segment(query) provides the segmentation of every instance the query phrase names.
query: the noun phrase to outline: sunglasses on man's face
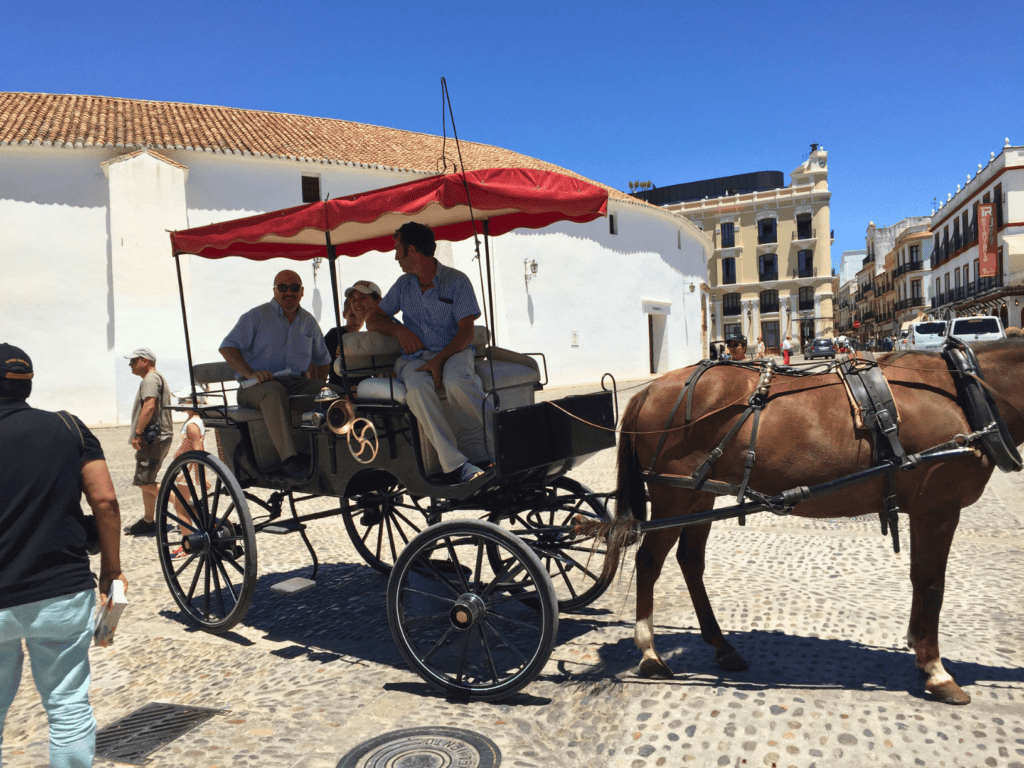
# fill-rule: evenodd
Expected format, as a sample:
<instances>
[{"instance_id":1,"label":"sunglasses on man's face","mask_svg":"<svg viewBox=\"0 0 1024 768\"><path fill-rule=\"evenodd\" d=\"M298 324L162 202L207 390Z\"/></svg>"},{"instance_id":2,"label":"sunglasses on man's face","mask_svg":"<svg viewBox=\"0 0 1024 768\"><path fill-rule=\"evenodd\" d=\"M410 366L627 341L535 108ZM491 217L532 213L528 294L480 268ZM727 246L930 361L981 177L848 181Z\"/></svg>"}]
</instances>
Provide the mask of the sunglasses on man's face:
<instances>
[{"instance_id":1,"label":"sunglasses on man's face","mask_svg":"<svg viewBox=\"0 0 1024 768\"><path fill-rule=\"evenodd\" d=\"M281 283L276 286L277 290L282 293L287 293L289 290L293 292L297 293L302 290L302 285L297 283L293 283L289 284Z\"/></svg>"},{"instance_id":2,"label":"sunglasses on man's face","mask_svg":"<svg viewBox=\"0 0 1024 768\"><path fill-rule=\"evenodd\" d=\"M741 345L737 342L728 342L726 346L728 347L726 348L735 348L740 346Z\"/></svg>"}]
</instances>

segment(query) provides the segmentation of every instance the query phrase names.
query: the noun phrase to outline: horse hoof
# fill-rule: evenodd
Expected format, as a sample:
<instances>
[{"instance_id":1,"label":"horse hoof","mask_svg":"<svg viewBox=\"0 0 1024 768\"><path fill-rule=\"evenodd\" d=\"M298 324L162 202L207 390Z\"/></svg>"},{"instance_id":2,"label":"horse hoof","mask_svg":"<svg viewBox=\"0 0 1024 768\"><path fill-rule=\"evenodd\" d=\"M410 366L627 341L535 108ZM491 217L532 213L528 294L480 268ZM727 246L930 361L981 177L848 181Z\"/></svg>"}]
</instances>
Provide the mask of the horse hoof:
<instances>
[{"instance_id":1,"label":"horse hoof","mask_svg":"<svg viewBox=\"0 0 1024 768\"><path fill-rule=\"evenodd\" d=\"M936 700L944 703L956 705L965 705L970 703L971 699L970 695L963 691L954 681L950 680L936 685L926 684L926 689L934 696Z\"/></svg>"},{"instance_id":2,"label":"horse hoof","mask_svg":"<svg viewBox=\"0 0 1024 768\"><path fill-rule=\"evenodd\" d=\"M664 678L668 679L674 677L673 673L661 659L644 658L639 665L639 671L641 676L651 678Z\"/></svg>"},{"instance_id":3,"label":"horse hoof","mask_svg":"<svg viewBox=\"0 0 1024 768\"><path fill-rule=\"evenodd\" d=\"M732 672L744 671L748 669L749 665L741 655L734 648L728 652L720 655L716 653L716 662L721 669Z\"/></svg>"}]
</instances>

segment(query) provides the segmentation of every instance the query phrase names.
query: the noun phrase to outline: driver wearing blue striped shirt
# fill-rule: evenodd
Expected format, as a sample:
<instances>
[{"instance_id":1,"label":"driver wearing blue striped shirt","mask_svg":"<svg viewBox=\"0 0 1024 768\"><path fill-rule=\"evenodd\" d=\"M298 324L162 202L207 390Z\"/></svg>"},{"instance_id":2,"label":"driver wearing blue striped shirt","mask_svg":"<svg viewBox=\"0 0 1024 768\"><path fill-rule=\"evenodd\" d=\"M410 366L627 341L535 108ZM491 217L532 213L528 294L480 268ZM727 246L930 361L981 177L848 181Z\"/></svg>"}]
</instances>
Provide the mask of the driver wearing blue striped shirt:
<instances>
[{"instance_id":1,"label":"driver wearing blue striped shirt","mask_svg":"<svg viewBox=\"0 0 1024 768\"><path fill-rule=\"evenodd\" d=\"M474 369L473 325L480 312L470 280L461 272L441 264L435 258L436 243L432 230L424 225L409 221L395 232L396 259L405 274L399 278L366 321L367 328L397 338L405 354L395 364L396 377L407 387L406 402L437 452L443 470L460 482L467 482L483 473L458 447L454 430L445 417L436 391L443 383L449 404L454 405L464 428L488 430L488 445L493 445L493 438L481 415L484 396L481 382ZM391 318L398 311L402 311L402 324Z\"/></svg>"}]
</instances>

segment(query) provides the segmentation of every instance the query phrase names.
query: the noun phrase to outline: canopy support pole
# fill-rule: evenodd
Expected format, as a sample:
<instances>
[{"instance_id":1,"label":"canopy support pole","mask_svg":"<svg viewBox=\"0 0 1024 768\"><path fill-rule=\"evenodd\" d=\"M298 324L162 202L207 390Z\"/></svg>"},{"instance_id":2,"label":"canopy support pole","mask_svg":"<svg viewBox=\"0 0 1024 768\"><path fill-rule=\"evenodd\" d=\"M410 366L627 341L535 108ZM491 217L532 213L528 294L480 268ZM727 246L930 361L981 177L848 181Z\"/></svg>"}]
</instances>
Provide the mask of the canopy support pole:
<instances>
[{"instance_id":1,"label":"canopy support pole","mask_svg":"<svg viewBox=\"0 0 1024 768\"><path fill-rule=\"evenodd\" d=\"M485 218L482 222L483 226L485 258L485 270L487 277L488 302L490 310L491 332L490 345L496 346L496 317L494 308L491 266L489 250L489 221Z\"/></svg>"},{"instance_id":2,"label":"canopy support pole","mask_svg":"<svg viewBox=\"0 0 1024 768\"><path fill-rule=\"evenodd\" d=\"M342 328L337 275L336 270L336 250L331 242L330 231L325 229L326 248L328 253L335 321L338 329ZM343 337L338 336L341 374L345 391L349 392L346 370L347 368L344 353Z\"/></svg>"},{"instance_id":3,"label":"canopy support pole","mask_svg":"<svg viewBox=\"0 0 1024 768\"><path fill-rule=\"evenodd\" d=\"M188 327L187 315L181 271L180 266L180 254L174 253L181 306L185 338L189 377L192 395L197 396L196 386L194 377L193 364Z\"/></svg>"}]
</instances>

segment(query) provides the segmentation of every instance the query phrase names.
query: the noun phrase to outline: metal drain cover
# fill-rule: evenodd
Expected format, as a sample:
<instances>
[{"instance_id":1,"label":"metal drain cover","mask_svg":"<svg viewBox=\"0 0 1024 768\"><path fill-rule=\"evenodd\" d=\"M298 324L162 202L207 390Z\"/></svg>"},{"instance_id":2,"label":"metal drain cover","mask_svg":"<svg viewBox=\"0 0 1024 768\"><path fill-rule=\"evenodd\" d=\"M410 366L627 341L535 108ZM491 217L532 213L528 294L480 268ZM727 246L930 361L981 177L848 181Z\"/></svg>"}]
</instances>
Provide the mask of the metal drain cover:
<instances>
[{"instance_id":1,"label":"metal drain cover","mask_svg":"<svg viewBox=\"0 0 1024 768\"><path fill-rule=\"evenodd\" d=\"M423 727L394 731L364 742L344 756L336 768L498 768L501 761L500 752L496 744L481 735L467 730L452 728Z\"/></svg>"},{"instance_id":2,"label":"metal drain cover","mask_svg":"<svg viewBox=\"0 0 1024 768\"><path fill-rule=\"evenodd\" d=\"M96 756L123 763L138 764L144 763L149 754L175 740L206 720L226 710L221 710L160 703L150 703L96 732Z\"/></svg>"}]
</instances>

